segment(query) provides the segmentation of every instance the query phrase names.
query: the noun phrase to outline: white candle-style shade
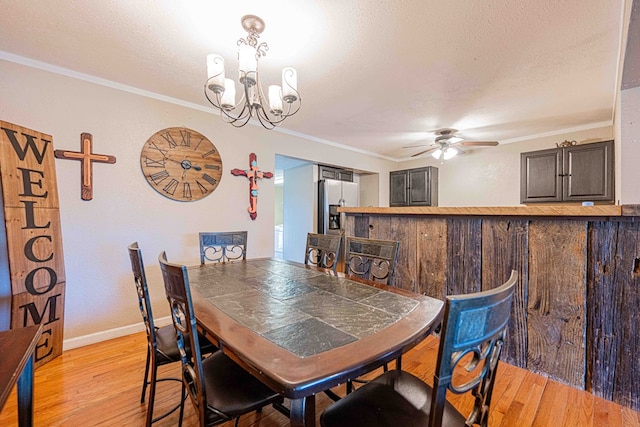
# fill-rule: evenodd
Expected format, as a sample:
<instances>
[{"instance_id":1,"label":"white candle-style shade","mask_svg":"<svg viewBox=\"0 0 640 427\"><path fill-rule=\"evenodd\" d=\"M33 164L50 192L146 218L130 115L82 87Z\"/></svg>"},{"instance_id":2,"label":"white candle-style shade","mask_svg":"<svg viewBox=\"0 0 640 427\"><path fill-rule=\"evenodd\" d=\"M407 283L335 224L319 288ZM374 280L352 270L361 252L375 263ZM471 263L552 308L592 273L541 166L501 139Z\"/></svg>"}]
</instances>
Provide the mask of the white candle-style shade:
<instances>
[{"instance_id":1,"label":"white candle-style shade","mask_svg":"<svg viewBox=\"0 0 640 427\"><path fill-rule=\"evenodd\" d=\"M232 109L235 105L235 99L236 95L235 82L231 79L226 78L224 82L224 91L220 102L222 108L227 109Z\"/></svg>"},{"instance_id":2,"label":"white candle-style shade","mask_svg":"<svg viewBox=\"0 0 640 427\"><path fill-rule=\"evenodd\" d=\"M224 59L220 56L215 54L211 54L207 56L207 62L208 86L210 90L217 93L221 93L224 89L225 80Z\"/></svg>"},{"instance_id":3,"label":"white candle-style shade","mask_svg":"<svg viewBox=\"0 0 640 427\"><path fill-rule=\"evenodd\" d=\"M282 76L282 99L287 102L291 103L297 100L298 96L297 89L297 74L296 69L289 67L283 69Z\"/></svg>"},{"instance_id":4,"label":"white candle-style shade","mask_svg":"<svg viewBox=\"0 0 640 427\"><path fill-rule=\"evenodd\" d=\"M270 111L274 114L278 115L282 113L283 109L283 105L281 95L281 87L277 85L270 85L268 92Z\"/></svg>"},{"instance_id":5,"label":"white candle-style shade","mask_svg":"<svg viewBox=\"0 0 640 427\"><path fill-rule=\"evenodd\" d=\"M238 53L239 57L239 70L246 72L255 72L257 68L256 49L246 44L240 45Z\"/></svg>"}]
</instances>

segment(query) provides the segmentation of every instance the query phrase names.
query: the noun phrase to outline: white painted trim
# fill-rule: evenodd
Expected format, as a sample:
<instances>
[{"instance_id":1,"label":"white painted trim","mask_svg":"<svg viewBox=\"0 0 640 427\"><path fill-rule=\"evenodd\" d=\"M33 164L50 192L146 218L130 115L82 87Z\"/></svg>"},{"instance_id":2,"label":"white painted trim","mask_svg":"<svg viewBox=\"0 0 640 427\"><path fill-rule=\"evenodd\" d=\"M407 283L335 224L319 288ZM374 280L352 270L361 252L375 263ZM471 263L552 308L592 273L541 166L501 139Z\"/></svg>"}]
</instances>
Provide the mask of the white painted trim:
<instances>
[{"instance_id":1,"label":"white painted trim","mask_svg":"<svg viewBox=\"0 0 640 427\"><path fill-rule=\"evenodd\" d=\"M64 340L63 343L63 351L69 350L97 343L111 339L133 334L139 332L144 331L144 324L141 322L134 324L120 327L91 334ZM165 317L154 319L155 325L159 327L165 326L171 324L171 316L165 316Z\"/></svg>"}]
</instances>

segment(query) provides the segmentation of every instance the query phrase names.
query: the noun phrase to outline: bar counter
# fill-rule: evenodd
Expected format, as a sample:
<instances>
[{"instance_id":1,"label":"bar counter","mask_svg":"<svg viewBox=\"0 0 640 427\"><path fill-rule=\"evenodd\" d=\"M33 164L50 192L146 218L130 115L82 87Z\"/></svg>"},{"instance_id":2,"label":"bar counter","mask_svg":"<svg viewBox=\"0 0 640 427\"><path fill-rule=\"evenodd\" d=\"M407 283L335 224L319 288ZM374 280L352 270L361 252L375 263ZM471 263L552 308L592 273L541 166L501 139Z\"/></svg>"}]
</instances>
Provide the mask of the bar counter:
<instances>
[{"instance_id":1,"label":"bar counter","mask_svg":"<svg viewBox=\"0 0 640 427\"><path fill-rule=\"evenodd\" d=\"M572 217L599 217L640 216L640 205L598 205L592 206L570 205L555 206L546 205L544 206L510 206L488 207L340 207L337 211L349 214L377 214L400 215L453 215L476 216L523 216Z\"/></svg>"},{"instance_id":2,"label":"bar counter","mask_svg":"<svg viewBox=\"0 0 640 427\"><path fill-rule=\"evenodd\" d=\"M346 214L345 235L376 239L399 240L400 244L394 286L442 299L446 296L474 292L498 286L508 278L512 268L519 272L519 280L503 360L632 408L640 410L640 335L637 330L640 322L640 205L599 205L591 206L569 205L542 206L486 207L378 207L338 208Z\"/></svg>"}]
</instances>

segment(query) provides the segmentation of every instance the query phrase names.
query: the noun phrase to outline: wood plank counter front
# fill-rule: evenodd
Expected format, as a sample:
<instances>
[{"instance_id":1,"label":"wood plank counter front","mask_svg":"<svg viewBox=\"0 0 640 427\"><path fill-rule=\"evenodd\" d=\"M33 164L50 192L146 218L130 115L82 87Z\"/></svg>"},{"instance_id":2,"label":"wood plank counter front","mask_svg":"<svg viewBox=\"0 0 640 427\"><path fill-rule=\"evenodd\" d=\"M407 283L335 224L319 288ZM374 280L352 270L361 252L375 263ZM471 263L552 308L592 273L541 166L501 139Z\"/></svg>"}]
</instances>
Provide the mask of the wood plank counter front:
<instances>
[{"instance_id":1,"label":"wood plank counter front","mask_svg":"<svg viewBox=\"0 0 640 427\"><path fill-rule=\"evenodd\" d=\"M563 206L459 207L338 208L346 214L346 235L401 241L393 286L438 298L492 288L504 282L513 268L520 274L503 360L552 378L640 411L640 333L640 207L636 205Z\"/></svg>"}]
</instances>

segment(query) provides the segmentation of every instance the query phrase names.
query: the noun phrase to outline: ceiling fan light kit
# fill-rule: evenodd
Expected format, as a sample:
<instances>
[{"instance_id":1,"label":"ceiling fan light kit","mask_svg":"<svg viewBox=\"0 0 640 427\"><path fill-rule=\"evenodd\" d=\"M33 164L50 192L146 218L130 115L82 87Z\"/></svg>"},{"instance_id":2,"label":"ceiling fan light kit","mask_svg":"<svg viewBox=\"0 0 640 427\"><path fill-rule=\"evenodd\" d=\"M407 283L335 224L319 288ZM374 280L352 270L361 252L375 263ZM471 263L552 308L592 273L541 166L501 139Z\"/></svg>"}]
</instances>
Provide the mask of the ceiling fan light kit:
<instances>
[{"instance_id":1,"label":"ceiling fan light kit","mask_svg":"<svg viewBox=\"0 0 640 427\"><path fill-rule=\"evenodd\" d=\"M436 137L433 143L424 145L430 147L410 156L412 157L416 157L429 152L435 158L440 160L443 165L444 160L448 160L465 151L458 146L495 146L499 144L497 141L468 141L463 138L453 135L458 131L449 127L435 131ZM412 148L417 146L413 146L411 147L403 147L406 148Z\"/></svg>"},{"instance_id":2,"label":"ceiling fan light kit","mask_svg":"<svg viewBox=\"0 0 640 427\"><path fill-rule=\"evenodd\" d=\"M459 152L459 150L454 147L446 147L446 146L443 148L439 148L430 154L436 159L448 160L456 156Z\"/></svg>"},{"instance_id":3,"label":"ceiling fan light kit","mask_svg":"<svg viewBox=\"0 0 640 427\"><path fill-rule=\"evenodd\" d=\"M262 88L258 66L259 59L265 55L269 48L266 42L258 44L258 40L265 27L264 21L256 15L244 15L240 21L247 34L246 40L242 38L237 41L238 47L239 79L241 94L240 100L236 103L236 85L232 79L226 78L224 57L216 54L207 55L207 71L208 77L204 87L204 92L207 99L219 112L224 121L238 128L246 125L251 118L255 118L267 129L272 129L280 124L287 118L297 113L301 105L301 99L297 87L297 73L295 69L290 67L284 68L282 72L282 85L269 85L266 97Z\"/></svg>"}]
</instances>

